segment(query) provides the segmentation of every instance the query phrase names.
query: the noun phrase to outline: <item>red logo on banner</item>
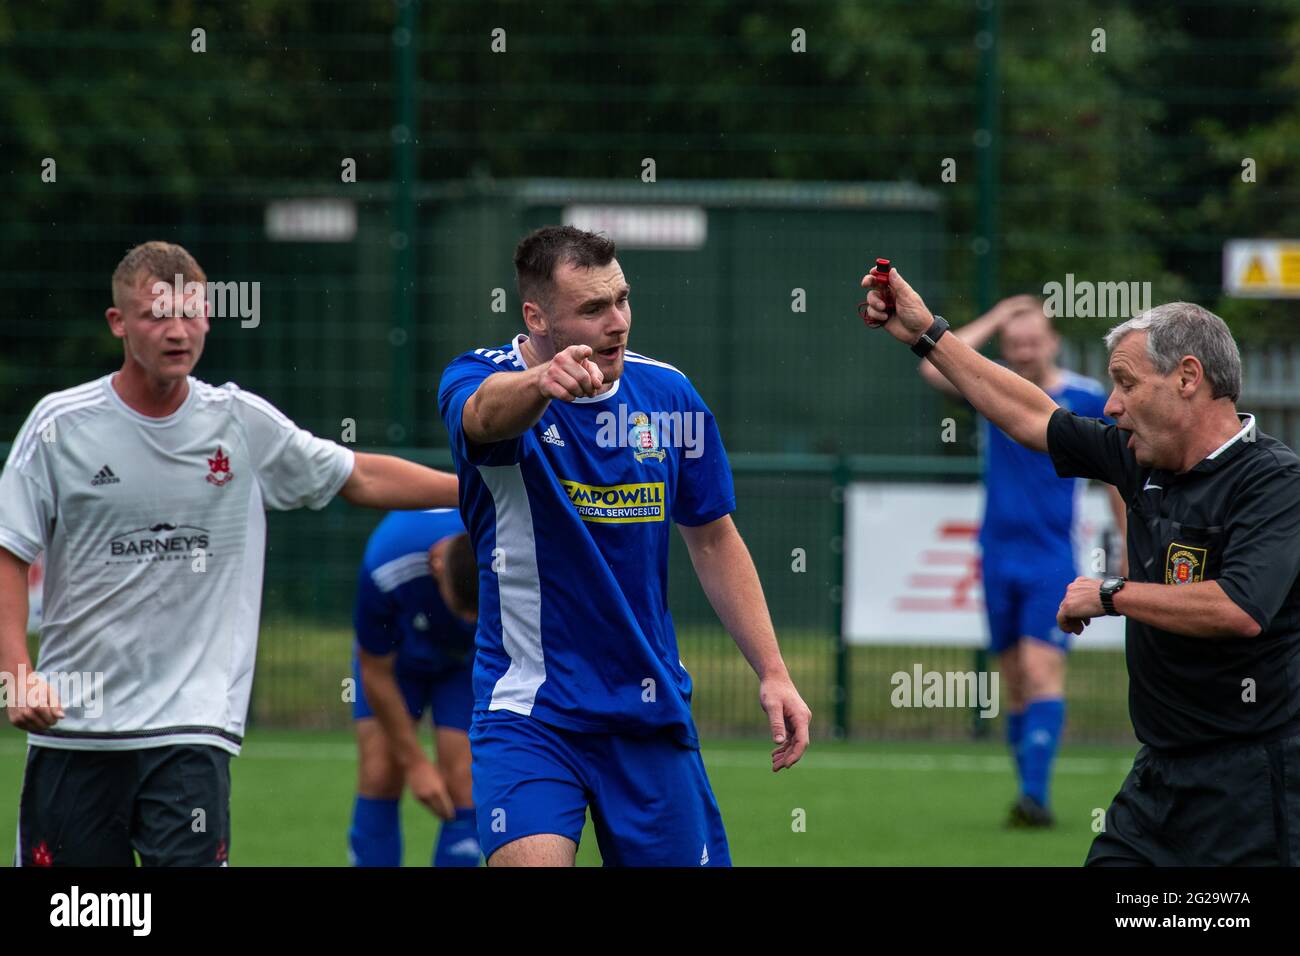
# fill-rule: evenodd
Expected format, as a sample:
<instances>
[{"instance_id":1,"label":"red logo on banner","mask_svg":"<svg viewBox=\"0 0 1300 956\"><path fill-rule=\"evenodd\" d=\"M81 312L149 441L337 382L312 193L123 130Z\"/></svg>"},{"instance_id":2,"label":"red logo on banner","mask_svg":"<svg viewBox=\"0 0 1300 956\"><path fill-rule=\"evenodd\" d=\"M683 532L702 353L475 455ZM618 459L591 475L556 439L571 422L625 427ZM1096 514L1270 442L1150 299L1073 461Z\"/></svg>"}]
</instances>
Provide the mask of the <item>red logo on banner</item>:
<instances>
[{"instance_id":1,"label":"red logo on banner","mask_svg":"<svg viewBox=\"0 0 1300 956\"><path fill-rule=\"evenodd\" d=\"M895 606L901 610L918 611L955 611L982 610L982 604L977 598L981 575L978 551L939 548L923 551L922 560L926 567L925 572L909 575L907 586L910 592L897 597ZM977 524L955 521L944 524L937 530L941 543L972 542L978 538L979 528Z\"/></svg>"}]
</instances>

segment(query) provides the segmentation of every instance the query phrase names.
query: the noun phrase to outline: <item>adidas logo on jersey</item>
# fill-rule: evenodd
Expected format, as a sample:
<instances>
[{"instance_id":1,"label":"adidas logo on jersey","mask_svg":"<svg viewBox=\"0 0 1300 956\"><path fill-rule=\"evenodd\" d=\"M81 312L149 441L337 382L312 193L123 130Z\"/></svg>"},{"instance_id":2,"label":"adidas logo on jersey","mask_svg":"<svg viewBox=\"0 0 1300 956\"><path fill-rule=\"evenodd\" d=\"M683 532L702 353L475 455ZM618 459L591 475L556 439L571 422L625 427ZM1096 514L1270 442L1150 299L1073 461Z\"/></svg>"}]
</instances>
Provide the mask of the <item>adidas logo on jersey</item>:
<instances>
[{"instance_id":1,"label":"adidas logo on jersey","mask_svg":"<svg viewBox=\"0 0 1300 956\"><path fill-rule=\"evenodd\" d=\"M560 438L557 425L553 423L545 430L542 437L544 441L559 447L565 447L565 441Z\"/></svg>"},{"instance_id":2,"label":"adidas logo on jersey","mask_svg":"<svg viewBox=\"0 0 1300 956\"><path fill-rule=\"evenodd\" d=\"M91 486L97 486L120 483L120 479L113 472L109 466L105 465L91 480Z\"/></svg>"}]
</instances>

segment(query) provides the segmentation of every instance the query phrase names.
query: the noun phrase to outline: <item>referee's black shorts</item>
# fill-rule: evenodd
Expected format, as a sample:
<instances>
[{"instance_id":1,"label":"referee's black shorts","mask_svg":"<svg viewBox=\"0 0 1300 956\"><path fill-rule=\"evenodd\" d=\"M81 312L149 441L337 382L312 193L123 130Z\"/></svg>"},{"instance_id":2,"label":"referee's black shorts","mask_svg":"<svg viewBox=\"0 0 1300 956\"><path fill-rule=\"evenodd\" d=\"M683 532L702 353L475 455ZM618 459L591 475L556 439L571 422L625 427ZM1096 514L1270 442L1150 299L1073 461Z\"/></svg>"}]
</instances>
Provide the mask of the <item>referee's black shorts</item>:
<instances>
[{"instance_id":1,"label":"referee's black shorts","mask_svg":"<svg viewBox=\"0 0 1300 956\"><path fill-rule=\"evenodd\" d=\"M1178 755L1160 754L1145 745L1138 751L1134 765L1106 813L1104 830L1094 839L1085 866L1300 866L1300 733L1288 727L1288 735L1270 742L1245 742L1222 745L1208 751Z\"/></svg>"},{"instance_id":2,"label":"referee's black shorts","mask_svg":"<svg viewBox=\"0 0 1300 956\"><path fill-rule=\"evenodd\" d=\"M144 866L222 866L227 864L230 844L230 753L208 745L174 745L148 749L120 751L58 749L40 746L29 746L19 811L17 866L135 866L134 851Z\"/></svg>"}]
</instances>

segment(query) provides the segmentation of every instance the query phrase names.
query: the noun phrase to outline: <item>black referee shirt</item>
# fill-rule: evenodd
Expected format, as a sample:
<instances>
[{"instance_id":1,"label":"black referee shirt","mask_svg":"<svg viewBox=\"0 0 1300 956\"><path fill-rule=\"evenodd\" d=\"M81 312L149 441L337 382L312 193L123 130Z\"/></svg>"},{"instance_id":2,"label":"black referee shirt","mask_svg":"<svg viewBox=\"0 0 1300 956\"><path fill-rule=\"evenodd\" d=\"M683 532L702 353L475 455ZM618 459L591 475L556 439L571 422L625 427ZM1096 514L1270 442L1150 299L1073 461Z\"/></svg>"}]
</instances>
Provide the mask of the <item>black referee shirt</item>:
<instances>
[{"instance_id":1,"label":"black referee shirt","mask_svg":"<svg viewBox=\"0 0 1300 956\"><path fill-rule=\"evenodd\" d=\"M1276 731L1300 711L1300 461L1292 450L1272 437L1248 430L1183 474L1139 466L1127 444L1129 432L1059 409L1051 417L1047 433L1048 450L1059 476L1096 479L1115 485L1127 504L1129 580L1175 586L1212 580L1263 628L1254 638L1188 638L1127 618L1126 639L1130 714L1138 739L1156 749L1178 750Z\"/></svg>"}]
</instances>

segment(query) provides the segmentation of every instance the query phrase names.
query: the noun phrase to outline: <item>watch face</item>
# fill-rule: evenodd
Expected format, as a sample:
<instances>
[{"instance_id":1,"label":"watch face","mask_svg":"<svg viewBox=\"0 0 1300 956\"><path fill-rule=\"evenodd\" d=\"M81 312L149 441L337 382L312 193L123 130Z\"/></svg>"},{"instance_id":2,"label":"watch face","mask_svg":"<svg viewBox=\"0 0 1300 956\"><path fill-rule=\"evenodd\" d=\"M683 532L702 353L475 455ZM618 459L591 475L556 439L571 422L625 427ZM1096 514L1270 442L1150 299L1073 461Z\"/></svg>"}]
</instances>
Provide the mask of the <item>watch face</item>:
<instances>
[{"instance_id":1,"label":"watch face","mask_svg":"<svg viewBox=\"0 0 1300 956\"><path fill-rule=\"evenodd\" d=\"M1102 591L1113 591L1118 589L1122 584L1124 579L1120 577L1106 577L1102 582L1100 586Z\"/></svg>"}]
</instances>

